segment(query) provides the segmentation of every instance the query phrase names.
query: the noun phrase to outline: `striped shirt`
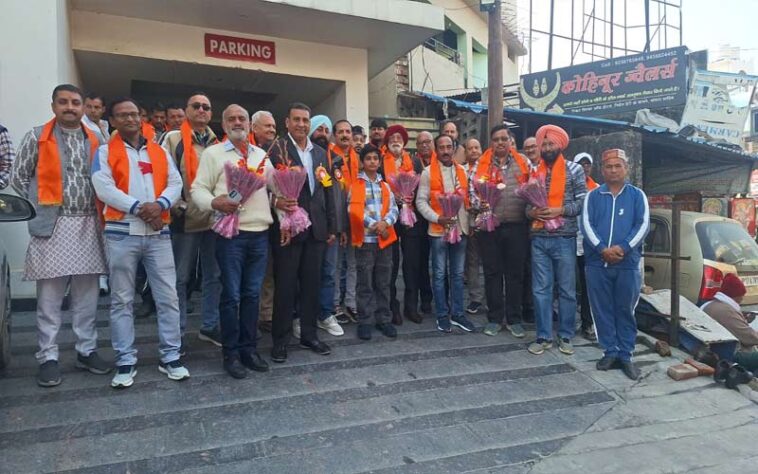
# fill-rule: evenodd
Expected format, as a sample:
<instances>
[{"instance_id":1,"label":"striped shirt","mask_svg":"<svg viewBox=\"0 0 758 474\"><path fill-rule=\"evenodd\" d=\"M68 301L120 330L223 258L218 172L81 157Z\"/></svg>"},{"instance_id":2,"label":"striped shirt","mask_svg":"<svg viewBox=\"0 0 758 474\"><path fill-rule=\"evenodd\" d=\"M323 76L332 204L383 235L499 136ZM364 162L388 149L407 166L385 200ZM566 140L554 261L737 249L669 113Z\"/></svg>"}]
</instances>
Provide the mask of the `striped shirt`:
<instances>
[{"instance_id":1,"label":"striped shirt","mask_svg":"<svg viewBox=\"0 0 758 474\"><path fill-rule=\"evenodd\" d=\"M0 190L5 188L8 185L15 155L13 147L10 138L8 130L1 126L0 127Z\"/></svg>"},{"instance_id":2,"label":"striped shirt","mask_svg":"<svg viewBox=\"0 0 758 474\"><path fill-rule=\"evenodd\" d=\"M375 181L371 181L363 171L358 174L358 178L364 181L366 185L364 217L363 219L364 227L364 243L378 243L378 236L374 233L369 231L369 227L378 221L381 215L382 209L382 178L378 173ZM398 218L399 213L394 194L390 192L390 203L389 210L383 220L391 226L395 224ZM348 197L348 202L350 201L350 197Z\"/></svg>"}]
</instances>

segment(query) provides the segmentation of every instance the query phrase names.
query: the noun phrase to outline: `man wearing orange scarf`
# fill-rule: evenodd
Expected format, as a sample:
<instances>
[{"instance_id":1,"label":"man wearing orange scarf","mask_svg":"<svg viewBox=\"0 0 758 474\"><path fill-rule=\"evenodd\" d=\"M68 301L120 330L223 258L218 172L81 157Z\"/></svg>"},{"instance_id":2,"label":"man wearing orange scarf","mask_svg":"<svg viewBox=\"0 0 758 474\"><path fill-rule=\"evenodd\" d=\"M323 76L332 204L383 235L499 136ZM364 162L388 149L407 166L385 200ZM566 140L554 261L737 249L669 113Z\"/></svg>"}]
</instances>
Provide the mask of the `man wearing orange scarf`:
<instances>
[{"instance_id":1,"label":"man wearing orange scarf","mask_svg":"<svg viewBox=\"0 0 758 474\"><path fill-rule=\"evenodd\" d=\"M98 197L104 204L106 246L109 258L111 294L110 324L112 345L116 354L117 372L110 384L115 388L126 388L132 385L137 363L133 307L137 266L142 263L146 271L157 306L159 371L167 375L169 379L179 381L189 377L189 373L179 360L181 341L179 322L179 306L176 292L174 260L171 254L168 223L170 206L179 198L182 186L181 178L171 158L164 149L142 135L138 107L132 98L121 98L109 105L111 123L118 132L107 145L102 145L92 165L92 182Z\"/></svg>"},{"instance_id":2,"label":"man wearing orange scarf","mask_svg":"<svg viewBox=\"0 0 758 474\"><path fill-rule=\"evenodd\" d=\"M580 165L564 158L562 153L568 146L569 138L565 130L553 125L545 125L538 129L536 135L537 146L542 158L536 173L544 180L547 191L547 207L527 207L527 215L531 219L532 283L537 331L536 341L529 345L528 350L534 354L541 354L552 345L553 338L552 315L554 282L557 282L559 303L558 307L559 321L557 345L560 351L566 354L574 354L571 339L575 333L576 300L575 289L577 216L581 213L584 199L587 192L584 172ZM561 224L556 227L544 225L554 219L551 224Z\"/></svg>"},{"instance_id":3,"label":"man wearing orange scarf","mask_svg":"<svg viewBox=\"0 0 758 474\"><path fill-rule=\"evenodd\" d=\"M464 286L463 281L466 241L469 233L468 210L469 205L467 176L463 167L455 162L453 157L455 150L452 139L446 135L439 135L435 141L436 158L422 173L416 198L416 207L429 223L428 234L431 241L431 256L432 260L434 305L438 331L450 333L454 325L467 332L471 332L476 328L466 316L464 309ZM464 199L456 217L445 217L439 199L441 195L456 192ZM460 231L460 241L453 243L445 241L446 230L456 228Z\"/></svg>"},{"instance_id":4,"label":"man wearing orange scarf","mask_svg":"<svg viewBox=\"0 0 758 474\"><path fill-rule=\"evenodd\" d=\"M37 280L37 327L39 350L35 355L39 365L38 384L45 387L57 386L61 381L56 340L62 321L61 308L67 285L70 285L72 326L76 336L77 366L97 374L107 374L111 367L100 359L96 352L97 334L95 324L98 294L98 275L107 273L101 232L97 214L95 194L90 181L90 164L95 154L98 143L93 133L81 123L83 112L83 95L76 86L64 84L54 88L51 107L55 117L44 125L36 127L25 135L21 142L13 168L11 185L18 194L30 200L36 206L37 216L27 224L31 237L26 256L24 280Z\"/></svg>"},{"instance_id":5,"label":"man wearing orange scarf","mask_svg":"<svg viewBox=\"0 0 758 474\"><path fill-rule=\"evenodd\" d=\"M202 324L198 335L199 339L221 347L219 324L219 306L221 289L220 272L215 256L215 233L210 229L213 221L212 213L200 210L190 198L190 190L195 178L204 150L219 141L209 125L212 115L211 102L204 93L196 93L188 99L186 110L186 119L178 130L166 133L161 143L175 159L183 181L182 196L172 208L171 237L177 273L176 285L180 308L182 334L184 334L187 323L187 303L199 253L202 276Z\"/></svg>"}]
</instances>

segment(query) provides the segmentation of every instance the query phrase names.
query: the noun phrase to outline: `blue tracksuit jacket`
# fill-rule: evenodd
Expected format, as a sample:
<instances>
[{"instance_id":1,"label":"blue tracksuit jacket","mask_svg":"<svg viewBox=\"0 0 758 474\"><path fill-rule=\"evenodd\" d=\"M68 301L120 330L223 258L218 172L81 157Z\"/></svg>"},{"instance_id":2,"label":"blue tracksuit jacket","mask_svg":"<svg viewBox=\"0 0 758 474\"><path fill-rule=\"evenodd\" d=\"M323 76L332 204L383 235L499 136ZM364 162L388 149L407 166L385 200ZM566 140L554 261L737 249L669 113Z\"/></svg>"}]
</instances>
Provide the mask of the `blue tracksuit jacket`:
<instances>
[{"instance_id":1,"label":"blue tracksuit jacket","mask_svg":"<svg viewBox=\"0 0 758 474\"><path fill-rule=\"evenodd\" d=\"M625 256L623 260L611 267L622 269L638 269L642 250L642 244L649 229L649 209L646 195L642 190L630 184L626 183L619 194L615 198L605 184L595 189L588 194L585 200L581 222L581 227L584 237L584 257L586 266L605 267L606 263L601 259L601 253L605 248L618 245L624 250Z\"/></svg>"}]
</instances>

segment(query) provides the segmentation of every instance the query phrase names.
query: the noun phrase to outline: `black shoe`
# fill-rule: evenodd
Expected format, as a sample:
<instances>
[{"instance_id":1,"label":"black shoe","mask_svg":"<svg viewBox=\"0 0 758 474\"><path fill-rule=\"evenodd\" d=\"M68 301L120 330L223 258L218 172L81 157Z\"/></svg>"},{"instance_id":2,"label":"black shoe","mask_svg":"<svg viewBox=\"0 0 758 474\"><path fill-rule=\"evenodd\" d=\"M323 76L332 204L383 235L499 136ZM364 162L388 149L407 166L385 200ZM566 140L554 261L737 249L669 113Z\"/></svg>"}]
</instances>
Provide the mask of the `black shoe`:
<instances>
[{"instance_id":1,"label":"black shoe","mask_svg":"<svg viewBox=\"0 0 758 474\"><path fill-rule=\"evenodd\" d=\"M617 358L609 356L603 356L596 364L597 370L604 371L620 368L620 362Z\"/></svg>"},{"instance_id":2,"label":"black shoe","mask_svg":"<svg viewBox=\"0 0 758 474\"><path fill-rule=\"evenodd\" d=\"M266 372L270 370L268 363L263 359L261 357L257 352L254 352L250 354L240 353L240 360L243 366L244 366L248 369L259 372Z\"/></svg>"},{"instance_id":3,"label":"black shoe","mask_svg":"<svg viewBox=\"0 0 758 474\"><path fill-rule=\"evenodd\" d=\"M271 355L271 360L276 363L282 363L286 362L287 358L287 350L285 345L274 345L272 348L270 355Z\"/></svg>"},{"instance_id":4,"label":"black shoe","mask_svg":"<svg viewBox=\"0 0 758 474\"><path fill-rule=\"evenodd\" d=\"M432 310L433 311L431 303L422 303L421 308L421 312L424 314L432 314Z\"/></svg>"},{"instance_id":5,"label":"black shoe","mask_svg":"<svg viewBox=\"0 0 758 474\"><path fill-rule=\"evenodd\" d=\"M325 343L318 340L312 341L300 341L300 347L305 349L309 349L316 353L320 355L329 355L331 352L330 347Z\"/></svg>"},{"instance_id":6,"label":"black shoe","mask_svg":"<svg viewBox=\"0 0 758 474\"><path fill-rule=\"evenodd\" d=\"M372 329L371 325L367 324L359 324L357 330L357 338L364 340L371 340L372 336Z\"/></svg>"},{"instance_id":7,"label":"black shoe","mask_svg":"<svg viewBox=\"0 0 758 474\"><path fill-rule=\"evenodd\" d=\"M593 342L598 340L597 339L597 335L596 334L593 326L588 326L590 327L582 328L581 331L581 335L586 339Z\"/></svg>"},{"instance_id":8,"label":"black shoe","mask_svg":"<svg viewBox=\"0 0 758 474\"><path fill-rule=\"evenodd\" d=\"M271 333L272 329L272 321L267 321L259 320L257 324L258 329L263 332L270 333Z\"/></svg>"},{"instance_id":9,"label":"black shoe","mask_svg":"<svg viewBox=\"0 0 758 474\"><path fill-rule=\"evenodd\" d=\"M423 322L423 318L420 314L415 311L406 311L404 315L404 318L416 324L420 324Z\"/></svg>"},{"instance_id":10,"label":"black shoe","mask_svg":"<svg viewBox=\"0 0 758 474\"><path fill-rule=\"evenodd\" d=\"M482 307L481 303L475 302L471 302L466 309L466 312L470 314L478 314L478 313Z\"/></svg>"},{"instance_id":11,"label":"black shoe","mask_svg":"<svg viewBox=\"0 0 758 474\"><path fill-rule=\"evenodd\" d=\"M189 300L189 297L188 299L185 306L186 314L194 314L195 312L195 307L194 303Z\"/></svg>"},{"instance_id":12,"label":"black shoe","mask_svg":"<svg viewBox=\"0 0 758 474\"><path fill-rule=\"evenodd\" d=\"M358 323L357 315L357 311L356 309L345 306L344 311L344 315L348 318L350 323Z\"/></svg>"},{"instance_id":13,"label":"black shoe","mask_svg":"<svg viewBox=\"0 0 758 474\"><path fill-rule=\"evenodd\" d=\"M403 324L403 319L399 309L395 310L393 308L392 312L392 316L391 323L398 326Z\"/></svg>"},{"instance_id":14,"label":"black shoe","mask_svg":"<svg viewBox=\"0 0 758 474\"><path fill-rule=\"evenodd\" d=\"M733 363L729 361L725 360L720 360L715 368L714 377L714 381L724 383L730 370L733 365Z\"/></svg>"},{"instance_id":15,"label":"black shoe","mask_svg":"<svg viewBox=\"0 0 758 474\"><path fill-rule=\"evenodd\" d=\"M60 369L56 360L48 360L39 366L39 370L37 380L38 385L45 387L53 387L59 385L61 382L61 374Z\"/></svg>"},{"instance_id":16,"label":"black shoe","mask_svg":"<svg viewBox=\"0 0 758 474\"><path fill-rule=\"evenodd\" d=\"M200 329L198 335L198 339L202 341L208 342L218 347L222 347L220 328L217 326L212 329Z\"/></svg>"},{"instance_id":17,"label":"black shoe","mask_svg":"<svg viewBox=\"0 0 758 474\"><path fill-rule=\"evenodd\" d=\"M223 363L223 367L226 372L231 376L236 379L242 379L247 378L248 372L245 367L241 362L239 358L232 357L224 359Z\"/></svg>"},{"instance_id":18,"label":"black shoe","mask_svg":"<svg viewBox=\"0 0 758 474\"><path fill-rule=\"evenodd\" d=\"M727 388L734 389L740 384L745 384L752 380L752 374L740 365L735 364L731 368L726 377L725 384Z\"/></svg>"},{"instance_id":19,"label":"black shoe","mask_svg":"<svg viewBox=\"0 0 758 474\"><path fill-rule=\"evenodd\" d=\"M156 309L154 301L150 300L143 300L139 307L135 311L135 318L142 319L147 318L151 315L155 313Z\"/></svg>"},{"instance_id":20,"label":"black shoe","mask_svg":"<svg viewBox=\"0 0 758 474\"><path fill-rule=\"evenodd\" d=\"M345 312L341 312L337 314L336 313L335 318L338 324L343 325L349 324L352 322L351 321L348 315Z\"/></svg>"},{"instance_id":21,"label":"black shoe","mask_svg":"<svg viewBox=\"0 0 758 474\"><path fill-rule=\"evenodd\" d=\"M397 331L393 325L389 323L381 323L375 325L376 329L380 331L383 335L389 338L397 338Z\"/></svg>"},{"instance_id":22,"label":"black shoe","mask_svg":"<svg viewBox=\"0 0 758 474\"><path fill-rule=\"evenodd\" d=\"M635 381L639 379L641 374L639 369L630 361L620 361L620 367L624 374L630 379Z\"/></svg>"},{"instance_id":23,"label":"black shoe","mask_svg":"<svg viewBox=\"0 0 758 474\"><path fill-rule=\"evenodd\" d=\"M83 370L86 370L94 374L101 375L107 374L111 371L112 367L100 358L97 353L93 351L86 357L78 353L77 356L76 367Z\"/></svg>"}]
</instances>

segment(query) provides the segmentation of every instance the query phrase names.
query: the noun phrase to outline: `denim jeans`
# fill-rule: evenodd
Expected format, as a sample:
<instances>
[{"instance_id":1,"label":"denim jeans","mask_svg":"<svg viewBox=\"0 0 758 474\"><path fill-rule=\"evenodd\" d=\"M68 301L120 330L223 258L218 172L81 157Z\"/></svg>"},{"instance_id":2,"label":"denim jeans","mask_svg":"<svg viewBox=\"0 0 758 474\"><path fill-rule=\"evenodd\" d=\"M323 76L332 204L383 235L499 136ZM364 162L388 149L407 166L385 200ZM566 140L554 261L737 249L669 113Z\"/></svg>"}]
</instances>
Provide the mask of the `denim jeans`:
<instances>
[{"instance_id":1,"label":"denim jeans","mask_svg":"<svg viewBox=\"0 0 758 474\"><path fill-rule=\"evenodd\" d=\"M444 242L442 237L430 237L431 245L431 255L433 271L432 286L436 318L443 318L447 316L459 316L464 314L464 286L463 279L465 266L466 236L462 235L461 241L455 244ZM446 275L446 268L449 262L449 275ZM446 286L450 289L449 299L446 290ZM445 284L449 276L449 285Z\"/></svg>"},{"instance_id":2,"label":"denim jeans","mask_svg":"<svg viewBox=\"0 0 758 474\"><path fill-rule=\"evenodd\" d=\"M216 260L215 243L217 234L210 230L200 232L186 233L176 233L172 235L172 243L176 268L176 287L179 300L182 333L184 333L187 323L187 316L186 307L188 291L199 253L202 276L202 329L211 330L219 324L219 301L221 288L219 267Z\"/></svg>"},{"instance_id":3,"label":"denim jeans","mask_svg":"<svg viewBox=\"0 0 758 474\"><path fill-rule=\"evenodd\" d=\"M336 239L332 244L327 244L322 263L321 272L321 285L319 293L319 303L320 307L319 316L319 320L323 321L333 314L335 309L334 298L337 280L337 267L339 247L339 243Z\"/></svg>"},{"instance_id":4,"label":"denim jeans","mask_svg":"<svg viewBox=\"0 0 758 474\"><path fill-rule=\"evenodd\" d=\"M377 243L365 243L360 247L355 249L357 272L357 286L356 290L359 310L358 315L359 324L371 324L372 317L377 324L389 323L391 319L390 301L390 282L392 270L392 248L379 249Z\"/></svg>"},{"instance_id":5,"label":"denim jeans","mask_svg":"<svg viewBox=\"0 0 758 474\"><path fill-rule=\"evenodd\" d=\"M137 265L141 261L144 265L155 300L158 324L160 362L167 363L179 359L181 340L179 305L176 289L176 273L169 235L134 236L119 234L106 234L106 247L110 272L111 300L110 320L112 345L116 355L116 366L133 365L137 362L137 351L134 345L135 336L133 306Z\"/></svg>"},{"instance_id":6,"label":"denim jeans","mask_svg":"<svg viewBox=\"0 0 758 474\"><path fill-rule=\"evenodd\" d=\"M558 337L565 339L570 339L575 335L576 305L575 283L576 275L576 237L549 237L533 236L531 245L532 255L532 285L534 298L535 318L538 339L552 340L553 336L552 319L554 281L558 286L558 308L559 318Z\"/></svg>"},{"instance_id":7,"label":"denim jeans","mask_svg":"<svg viewBox=\"0 0 758 474\"><path fill-rule=\"evenodd\" d=\"M238 235L231 239L219 237L216 242L216 256L221 272L222 287L220 309L220 325L223 354L225 358L239 357L240 353L249 354L256 351L256 335L261 291L267 265L269 248L268 231L256 232L241 231Z\"/></svg>"},{"instance_id":8,"label":"denim jeans","mask_svg":"<svg viewBox=\"0 0 758 474\"><path fill-rule=\"evenodd\" d=\"M337 267L339 276L338 280L339 286L339 291L335 290L334 299L334 304L335 308L341 304L354 310L357 306L356 299L357 272L356 271L356 256L355 249L349 241L347 247L339 247L338 254Z\"/></svg>"}]
</instances>

